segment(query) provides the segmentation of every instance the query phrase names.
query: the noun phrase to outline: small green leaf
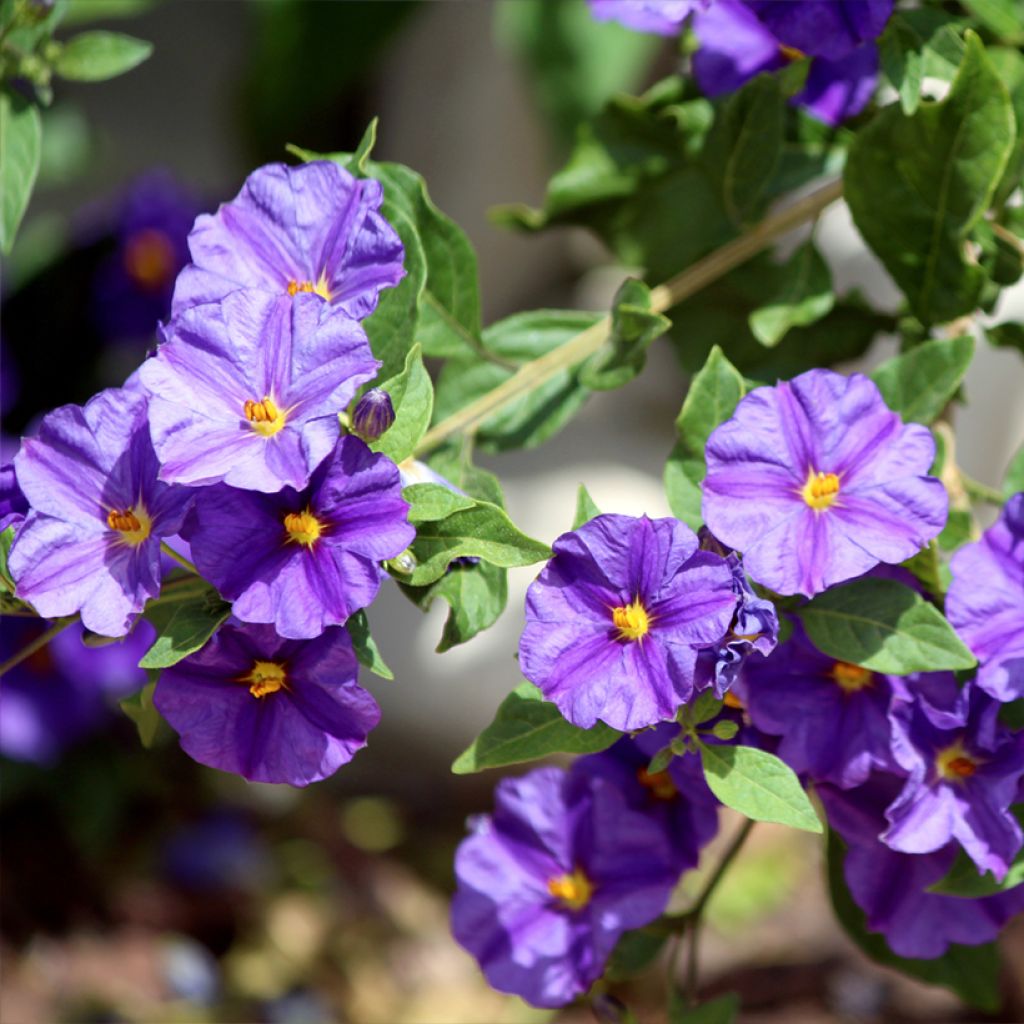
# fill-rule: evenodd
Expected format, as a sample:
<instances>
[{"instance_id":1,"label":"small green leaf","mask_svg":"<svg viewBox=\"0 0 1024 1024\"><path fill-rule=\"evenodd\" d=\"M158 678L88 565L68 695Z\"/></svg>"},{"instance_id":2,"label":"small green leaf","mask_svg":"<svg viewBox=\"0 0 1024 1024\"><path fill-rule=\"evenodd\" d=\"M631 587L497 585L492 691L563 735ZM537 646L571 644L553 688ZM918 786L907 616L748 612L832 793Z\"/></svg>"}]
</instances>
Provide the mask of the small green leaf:
<instances>
[{"instance_id":1,"label":"small green leaf","mask_svg":"<svg viewBox=\"0 0 1024 1024\"><path fill-rule=\"evenodd\" d=\"M1024 355L1024 324L1014 321L1009 321L998 325L984 328L986 338L993 346L1000 347L1015 348Z\"/></svg>"},{"instance_id":2,"label":"small green leaf","mask_svg":"<svg viewBox=\"0 0 1024 1024\"><path fill-rule=\"evenodd\" d=\"M677 440L665 467L664 479L669 505L674 515L696 530L701 524L701 485L706 472L704 450L708 437L717 426L731 417L745 390L744 378L716 344L709 354L704 366L693 379L675 424Z\"/></svg>"},{"instance_id":3,"label":"small green leaf","mask_svg":"<svg viewBox=\"0 0 1024 1024\"><path fill-rule=\"evenodd\" d=\"M395 420L391 427L379 438L370 445L373 450L385 454L395 462L400 463L411 455L429 425L432 412L434 395L432 382L423 364L420 347L417 343L409 351L402 372L379 385L390 397L394 408Z\"/></svg>"},{"instance_id":4,"label":"small green leaf","mask_svg":"<svg viewBox=\"0 0 1024 1024\"><path fill-rule=\"evenodd\" d=\"M153 703L153 695L156 687L158 672L149 672L150 680L141 690L119 702L120 709L135 723L143 748L150 749L153 744L163 719Z\"/></svg>"},{"instance_id":5,"label":"small green leaf","mask_svg":"<svg viewBox=\"0 0 1024 1024\"><path fill-rule=\"evenodd\" d=\"M1003 480L1003 493L1008 498L1024 490L1024 445L1022 445L1011 460Z\"/></svg>"},{"instance_id":6,"label":"small green leaf","mask_svg":"<svg viewBox=\"0 0 1024 1024\"><path fill-rule=\"evenodd\" d=\"M84 32L74 37L64 44L54 64L54 71L63 78L77 81L96 82L111 79L127 72L145 61L153 53L153 44L121 33L97 30Z\"/></svg>"},{"instance_id":7,"label":"small green leaf","mask_svg":"<svg viewBox=\"0 0 1024 1024\"><path fill-rule=\"evenodd\" d=\"M818 595L809 604L795 610L813 644L828 656L887 674L904 675L924 671L970 669L977 663L975 659L940 612L911 589L893 580L868 578L837 586Z\"/></svg>"},{"instance_id":8,"label":"small green leaf","mask_svg":"<svg viewBox=\"0 0 1024 1024\"><path fill-rule=\"evenodd\" d=\"M352 173L367 174L367 164L377 140L378 118L374 116L369 123L360 141L352 155L349 167Z\"/></svg>"},{"instance_id":9,"label":"small green leaf","mask_svg":"<svg viewBox=\"0 0 1024 1024\"><path fill-rule=\"evenodd\" d=\"M1009 42L1024 43L1024 10L1018 0L962 0L965 7L987 28L995 35Z\"/></svg>"},{"instance_id":10,"label":"small green leaf","mask_svg":"<svg viewBox=\"0 0 1024 1024\"><path fill-rule=\"evenodd\" d=\"M755 337L768 348L777 345L791 328L810 324L819 320L830 312L834 304L831 273L827 265L811 242L807 242L796 250L786 264L785 284L781 292L749 315L750 328Z\"/></svg>"},{"instance_id":11,"label":"small green leaf","mask_svg":"<svg viewBox=\"0 0 1024 1024\"><path fill-rule=\"evenodd\" d=\"M618 940L605 971L605 977L612 981L620 981L625 980L643 971L652 965L668 939L668 934L642 929L627 932Z\"/></svg>"},{"instance_id":12,"label":"small green leaf","mask_svg":"<svg viewBox=\"0 0 1024 1024\"><path fill-rule=\"evenodd\" d=\"M39 110L19 95L0 89L0 250L9 254L30 198L39 169L41 150L42 130Z\"/></svg>"},{"instance_id":13,"label":"small green leaf","mask_svg":"<svg viewBox=\"0 0 1024 1024\"><path fill-rule=\"evenodd\" d=\"M359 662L379 677L389 680L394 680L394 674L384 661L375 642L372 637L368 620L365 611L361 610L354 613L346 622L346 627L353 645L353 649Z\"/></svg>"},{"instance_id":14,"label":"small green leaf","mask_svg":"<svg viewBox=\"0 0 1024 1024\"><path fill-rule=\"evenodd\" d=\"M701 743L700 752L705 778L714 795L724 804L754 820L769 821L816 833L822 832L822 825L795 773L776 756L755 748L740 746L721 746Z\"/></svg>"},{"instance_id":15,"label":"small green leaf","mask_svg":"<svg viewBox=\"0 0 1024 1024\"><path fill-rule=\"evenodd\" d=\"M444 519L455 512L474 507L475 500L466 495L457 493L444 485L428 483L410 485L402 490L403 497L410 505L408 519L410 523L433 522Z\"/></svg>"},{"instance_id":16,"label":"small green leaf","mask_svg":"<svg viewBox=\"0 0 1024 1024\"><path fill-rule=\"evenodd\" d=\"M183 600L158 604L146 610L145 615L157 628L158 635L153 645L139 663L139 667L146 669L159 669L172 666L201 648L230 614L231 606L220 599L216 591L211 587L199 594Z\"/></svg>"},{"instance_id":17,"label":"small green leaf","mask_svg":"<svg viewBox=\"0 0 1024 1024\"><path fill-rule=\"evenodd\" d=\"M736 993L727 993L694 1007L687 1006L678 991L673 989L670 996L668 1012L668 1024L733 1024L740 1007L740 999Z\"/></svg>"},{"instance_id":18,"label":"small green leaf","mask_svg":"<svg viewBox=\"0 0 1024 1024\"><path fill-rule=\"evenodd\" d=\"M900 414L903 420L931 424L940 414L957 391L974 355L974 339L969 334L953 338L940 338L927 341L882 364L871 375L888 407Z\"/></svg>"},{"instance_id":19,"label":"small green leaf","mask_svg":"<svg viewBox=\"0 0 1024 1024\"><path fill-rule=\"evenodd\" d=\"M909 24L897 14L893 14L878 42L882 69L891 84L899 94L902 111L908 116L914 113L919 104L924 68L923 41Z\"/></svg>"},{"instance_id":20,"label":"small green leaf","mask_svg":"<svg viewBox=\"0 0 1024 1024\"><path fill-rule=\"evenodd\" d=\"M581 484L578 489L577 496L576 508L572 526L572 530L576 530L592 519L601 514L599 509L593 501L585 486Z\"/></svg>"},{"instance_id":21,"label":"small green leaf","mask_svg":"<svg viewBox=\"0 0 1024 1024\"><path fill-rule=\"evenodd\" d=\"M597 752L606 749L619 739L621 734L600 722L590 729L580 729L564 719L555 705L544 701L540 691L531 683L523 682L501 703L494 720L455 761L452 767L454 773L463 774L535 760L557 753L580 754Z\"/></svg>"}]
</instances>

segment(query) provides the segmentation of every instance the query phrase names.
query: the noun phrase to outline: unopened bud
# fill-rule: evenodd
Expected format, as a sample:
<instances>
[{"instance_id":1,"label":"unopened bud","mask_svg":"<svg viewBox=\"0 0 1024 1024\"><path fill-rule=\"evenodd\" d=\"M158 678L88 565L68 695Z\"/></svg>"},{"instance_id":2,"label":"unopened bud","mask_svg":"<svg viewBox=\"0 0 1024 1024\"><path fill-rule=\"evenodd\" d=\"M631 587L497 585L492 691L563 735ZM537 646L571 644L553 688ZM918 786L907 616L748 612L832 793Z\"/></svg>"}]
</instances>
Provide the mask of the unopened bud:
<instances>
[{"instance_id":1,"label":"unopened bud","mask_svg":"<svg viewBox=\"0 0 1024 1024\"><path fill-rule=\"evenodd\" d=\"M418 563L416 558L410 550L406 549L407 550L385 563L386 567L393 571L402 575L410 575L416 568Z\"/></svg>"},{"instance_id":2,"label":"unopened bud","mask_svg":"<svg viewBox=\"0 0 1024 1024\"><path fill-rule=\"evenodd\" d=\"M392 426L395 420L394 408L389 394L381 388L372 388L364 394L357 404L353 413L351 426L353 432L367 442L377 440Z\"/></svg>"},{"instance_id":3,"label":"unopened bud","mask_svg":"<svg viewBox=\"0 0 1024 1024\"><path fill-rule=\"evenodd\" d=\"M737 722L728 719L724 719L716 722L711 731L712 735L716 738L725 741L733 739L737 734L739 730L739 726Z\"/></svg>"}]
</instances>

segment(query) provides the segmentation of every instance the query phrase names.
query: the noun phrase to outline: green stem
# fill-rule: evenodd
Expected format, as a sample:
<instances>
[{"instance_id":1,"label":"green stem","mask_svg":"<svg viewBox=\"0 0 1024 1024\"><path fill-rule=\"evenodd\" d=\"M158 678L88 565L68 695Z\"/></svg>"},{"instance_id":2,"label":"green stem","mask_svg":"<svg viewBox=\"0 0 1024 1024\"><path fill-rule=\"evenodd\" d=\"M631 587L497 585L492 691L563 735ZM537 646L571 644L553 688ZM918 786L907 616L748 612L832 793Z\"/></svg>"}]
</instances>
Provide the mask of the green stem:
<instances>
[{"instance_id":1,"label":"green stem","mask_svg":"<svg viewBox=\"0 0 1024 1024\"><path fill-rule=\"evenodd\" d=\"M1000 491L967 476L960 470L960 482L967 495L975 500L985 502L999 506L1005 505L1006 496Z\"/></svg>"},{"instance_id":2,"label":"green stem","mask_svg":"<svg viewBox=\"0 0 1024 1024\"><path fill-rule=\"evenodd\" d=\"M171 548L167 543L162 541L160 545L161 551L190 573L197 576L200 575L198 570L192 562L186 559Z\"/></svg>"},{"instance_id":3,"label":"green stem","mask_svg":"<svg viewBox=\"0 0 1024 1024\"><path fill-rule=\"evenodd\" d=\"M2 663L0 667L0 676L2 676L50 642L53 638L78 619L78 614L56 620L53 625L28 644Z\"/></svg>"},{"instance_id":4,"label":"green stem","mask_svg":"<svg viewBox=\"0 0 1024 1024\"><path fill-rule=\"evenodd\" d=\"M782 211L771 215L751 229L651 290L651 311L662 313L675 306L742 264L793 228L817 217L822 210L842 196L842 181L837 179L828 182ZM599 350L606 342L611 326L611 316L606 316L559 347L522 366L503 383L462 408L429 430L416 446L414 455L422 456L455 435L471 429L496 412L544 383L560 372L581 362Z\"/></svg>"}]
</instances>

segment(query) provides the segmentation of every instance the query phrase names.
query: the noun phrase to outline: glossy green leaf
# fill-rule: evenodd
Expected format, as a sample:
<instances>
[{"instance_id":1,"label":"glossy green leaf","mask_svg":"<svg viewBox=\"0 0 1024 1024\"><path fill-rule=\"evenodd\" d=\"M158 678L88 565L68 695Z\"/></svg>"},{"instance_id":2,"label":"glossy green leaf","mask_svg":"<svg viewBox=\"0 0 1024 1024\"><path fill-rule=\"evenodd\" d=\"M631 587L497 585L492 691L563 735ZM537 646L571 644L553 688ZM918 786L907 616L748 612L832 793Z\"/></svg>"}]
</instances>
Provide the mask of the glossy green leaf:
<instances>
[{"instance_id":1,"label":"glossy green leaf","mask_svg":"<svg viewBox=\"0 0 1024 1024\"><path fill-rule=\"evenodd\" d=\"M811 242L807 242L796 250L785 265L784 288L767 303L750 314L749 321L751 331L760 342L769 348L777 345L791 328L810 324L819 320L830 312L834 304L831 273L827 265Z\"/></svg>"},{"instance_id":2,"label":"glossy green leaf","mask_svg":"<svg viewBox=\"0 0 1024 1024\"><path fill-rule=\"evenodd\" d=\"M571 530L576 530L595 517L601 514L585 486L581 484L578 489L576 507Z\"/></svg>"},{"instance_id":3,"label":"glossy green leaf","mask_svg":"<svg viewBox=\"0 0 1024 1024\"><path fill-rule=\"evenodd\" d=\"M544 701L540 691L530 682L522 682L501 704L493 721L454 762L452 769L456 774L463 774L535 760L557 753L580 754L597 752L610 746L622 735L601 722L587 730L578 728L564 719L554 704Z\"/></svg>"},{"instance_id":4,"label":"glossy green leaf","mask_svg":"<svg viewBox=\"0 0 1024 1024\"><path fill-rule=\"evenodd\" d=\"M982 268L964 259L964 240L985 211L1008 161L1015 136L1015 119L1008 95L976 34L968 32L965 56L948 97L940 103L922 103L911 117L894 106L884 109L855 136L844 173L844 194L859 231L904 292L914 314L925 324L946 322L974 310L986 279Z\"/></svg>"},{"instance_id":5,"label":"glossy green leaf","mask_svg":"<svg viewBox=\"0 0 1024 1024\"><path fill-rule=\"evenodd\" d=\"M19 95L0 88L0 250L9 253L30 198L39 169L42 132L39 110Z\"/></svg>"},{"instance_id":6,"label":"glossy green leaf","mask_svg":"<svg viewBox=\"0 0 1024 1024\"><path fill-rule=\"evenodd\" d=\"M385 454L395 462L400 463L410 456L429 425L433 408L434 394L432 382L423 364L420 348L417 343L409 351L402 372L378 385L391 397L395 418L392 426L379 438L369 445L373 450Z\"/></svg>"},{"instance_id":7,"label":"glossy green leaf","mask_svg":"<svg viewBox=\"0 0 1024 1024\"><path fill-rule=\"evenodd\" d=\"M97 30L84 32L75 36L64 44L54 64L55 73L68 80L94 82L108 80L127 72L145 61L153 53L153 44L121 33Z\"/></svg>"},{"instance_id":8,"label":"glossy green leaf","mask_svg":"<svg viewBox=\"0 0 1024 1024\"><path fill-rule=\"evenodd\" d=\"M153 703L153 696L156 686L158 673L151 671L149 681L140 691L119 701L119 707L136 726L142 746L147 749L151 749L163 719Z\"/></svg>"},{"instance_id":9,"label":"glossy green leaf","mask_svg":"<svg viewBox=\"0 0 1024 1024\"><path fill-rule=\"evenodd\" d=\"M441 520L458 511L473 507L476 503L473 498L456 492L442 484L425 483L409 485L403 489L403 497L410 505L408 517L410 523L428 522Z\"/></svg>"},{"instance_id":10,"label":"glossy green leaf","mask_svg":"<svg viewBox=\"0 0 1024 1024\"><path fill-rule=\"evenodd\" d=\"M806 793L793 770L773 754L746 746L724 746L701 743L700 754L705 778L710 789L723 804L754 820L774 822L802 830L821 833L822 826Z\"/></svg>"},{"instance_id":11,"label":"glossy green leaf","mask_svg":"<svg viewBox=\"0 0 1024 1024\"><path fill-rule=\"evenodd\" d=\"M893 14L878 41L879 53L882 69L886 77L899 94L901 107L905 115L912 115L918 107L924 70L923 41L909 24L898 14Z\"/></svg>"},{"instance_id":12,"label":"glossy green leaf","mask_svg":"<svg viewBox=\"0 0 1024 1024\"><path fill-rule=\"evenodd\" d=\"M834 831L830 831L828 845L828 880L831 899L836 915L846 932L861 950L876 962L928 983L947 987L969 1004L990 1012L996 1012L1000 1005L999 975L1000 971L998 951L995 943L979 946L950 945L943 956L932 960L905 959L892 952L882 935L868 932L864 913L851 897L843 875L844 844Z\"/></svg>"},{"instance_id":13,"label":"glossy green leaf","mask_svg":"<svg viewBox=\"0 0 1024 1024\"><path fill-rule=\"evenodd\" d=\"M893 580L865 578L831 588L796 610L813 644L828 656L887 674L902 675L924 671L970 669L977 663L975 659L940 612L911 589Z\"/></svg>"},{"instance_id":14,"label":"glossy green leaf","mask_svg":"<svg viewBox=\"0 0 1024 1024\"><path fill-rule=\"evenodd\" d=\"M704 366L693 379L675 424L677 440L665 466L664 479L669 505L674 515L696 530L701 524L701 485L706 472L704 449L710 433L720 424L731 417L745 390L744 378L716 345L711 351Z\"/></svg>"},{"instance_id":15,"label":"glossy green leaf","mask_svg":"<svg viewBox=\"0 0 1024 1024\"><path fill-rule=\"evenodd\" d=\"M158 634L155 642L139 663L139 667L146 669L159 669L172 666L204 646L209 639L230 614L231 606L223 601L213 588L209 588L187 599L156 605L146 610L145 615L155 626Z\"/></svg>"},{"instance_id":16,"label":"glossy green leaf","mask_svg":"<svg viewBox=\"0 0 1024 1024\"><path fill-rule=\"evenodd\" d=\"M346 627L353 645L353 649L359 662L376 675L387 680L393 680L394 676L392 671L385 662L371 634L368 619L365 610L358 610L346 622Z\"/></svg>"},{"instance_id":17,"label":"glossy green leaf","mask_svg":"<svg viewBox=\"0 0 1024 1024\"><path fill-rule=\"evenodd\" d=\"M976 899L1008 891L1024 884L1024 854L1019 854L1011 864L1006 876L999 882L990 871L979 875L977 865L961 850L949 873L942 879L928 888L927 892L967 899Z\"/></svg>"},{"instance_id":18,"label":"glossy green leaf","mask_svg":"<svg viewBox=\"0 0 1024 1024\"><path fill-rule=\"evenodd\" d=\"M914 421L930 425L937 418L956 393L971 362L974 352L974 338L968 334L952 338L941 338L928 341L882 364L871 375L887 405L907 422Z\"/></svg>"}]
</instances>

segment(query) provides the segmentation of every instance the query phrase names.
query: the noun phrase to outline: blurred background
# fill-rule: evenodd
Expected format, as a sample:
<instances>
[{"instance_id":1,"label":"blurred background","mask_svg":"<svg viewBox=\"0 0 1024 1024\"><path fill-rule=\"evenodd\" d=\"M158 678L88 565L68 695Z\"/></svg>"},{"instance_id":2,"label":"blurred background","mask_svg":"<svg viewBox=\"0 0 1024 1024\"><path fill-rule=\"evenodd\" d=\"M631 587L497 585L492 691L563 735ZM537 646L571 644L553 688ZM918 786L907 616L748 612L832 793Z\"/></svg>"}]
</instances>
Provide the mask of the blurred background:
<instances>
[{"instance_id":1,"label":"blurred background","mask_svg":"<svg viewBox=\"0 0 1024 1024\"><path fill-rule=\"evenodd\" d=\"M468 814L488 809L495 776L455 777L447 769L519 679L514 656L530 569L511 573L509 609L496 627L445 655L434 654L446 608L423 615L387 583L369 617L396 681L365 680L385 712L368 748L335 778L304 791L250 784L193 764L167 731L146 751L115 702L145 681L133 667L148 638L88 651L72 631L9 675L1 694L0 1022L103 1021L358 1022L362 1024L588 1020L584 1011L542 1012L492 992L446 930L452 856ZM380 115L376 158L406 163L424 175L435 203L465 229L479 254L485 322L541 305L604 309L627 269L611 267L597 242L573 229L529 238L492 227L487 208L504 202L540 203L546 180L564 157L574 122L616 89L643 88L673 66L670 45L604 25L602 39L616 50L603 77L537 78L523 55L536 2L558 8L575 61L605 59L586 50L590 22L582 0L500 0L496 2L259 2L149 3L136 0L77 0L70 16L154 41L154 56L127 76L102 85L61 84L44 121L44 168L15 250L2 269L3 462L45 410L122 382L154 344L195 215L233 197L254 166L285 158L286 142L323 152L354 148L371 116ZM760 825L747 852L712 904L704 970L709 992L741 991L747 1021L947 1021L980 1019L950 998L870 965L843 938L829 911L815 840ZM569 527L578 483L586 483L601 510L666 515L660 475L687 382L672 351L656 344L642 378L621 392L596 394L572 425L539 450L480 459L505 483L510 514L523 530L549 541ZM1024 435L1024 370L1018 353L981 344L965 385L968 405L958 413L959 462L970 476L995 486ZM825 215L815 235L842 292L857 286L879 307L895 311L898 295L838 204ZM644 1021L660 1021L661 984L649 975L622 992ZM1009 970L1024 977L1024 930L1006 936ZM21 646L32 629L4 621L3 655ZM1024 289L1008 290L998 320L1022 318ZM882 338L858 366L878 362L896 349ZM547 65L577 66L555 47Z\"/></svg>"}]
</instances>

